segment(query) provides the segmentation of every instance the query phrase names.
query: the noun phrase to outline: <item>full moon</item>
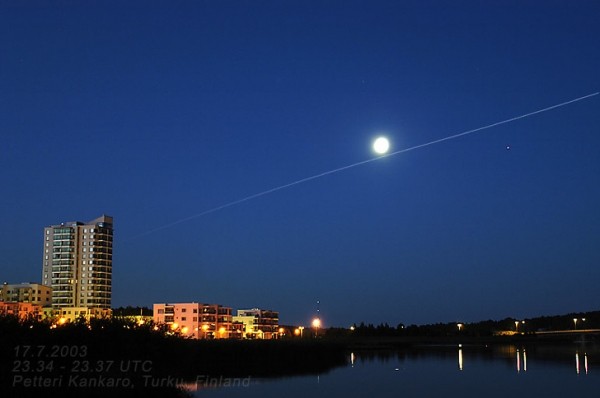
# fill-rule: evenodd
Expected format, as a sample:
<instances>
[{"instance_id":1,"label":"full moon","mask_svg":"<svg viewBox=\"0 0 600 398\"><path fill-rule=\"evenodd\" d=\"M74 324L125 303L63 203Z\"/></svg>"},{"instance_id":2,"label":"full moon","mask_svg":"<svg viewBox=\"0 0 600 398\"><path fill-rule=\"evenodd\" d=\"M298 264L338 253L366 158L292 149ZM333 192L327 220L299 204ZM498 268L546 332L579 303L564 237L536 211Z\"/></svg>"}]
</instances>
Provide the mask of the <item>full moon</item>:
<instances>
[{"instance_id":1,"label":"full moon","mask_svg":"<svg viewBox=\"0 0 600 398\"><path fill-rule=\"evenodd\" d=\"M383 137L378 137L373 143L373 149L376 153L381 155L385 154L389 150L390 144L387 138Z\"/></svg>"}]
</instances>

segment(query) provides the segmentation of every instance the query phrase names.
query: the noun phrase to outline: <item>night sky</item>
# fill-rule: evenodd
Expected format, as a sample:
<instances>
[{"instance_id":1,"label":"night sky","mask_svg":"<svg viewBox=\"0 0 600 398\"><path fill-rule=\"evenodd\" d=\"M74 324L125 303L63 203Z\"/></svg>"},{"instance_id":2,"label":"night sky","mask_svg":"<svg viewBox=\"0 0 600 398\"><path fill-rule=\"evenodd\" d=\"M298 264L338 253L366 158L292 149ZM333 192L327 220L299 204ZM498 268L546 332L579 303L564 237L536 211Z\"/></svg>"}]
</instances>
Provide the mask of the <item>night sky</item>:
<instances>
[{"instance_id":1,"label":"night sky","mask_svg":"<svg viewBox=\"0 0 600 398\"><path fill-rule=\"evenodd\" d=\"M0 282L41 281L43 227L65 221L89 221L104 213L115 217L113 306L192 301L219 303L235 308L258 307L279 310L282 324L309 323L319 299L324 326L348 326L354 322L424 323L524 317L600 309L600 96L488 130L383 159L287 188L154 232L149 231L260 192L374 157L370 143L380 133L389 137L394 152L599 91L600 87L600 2L594 1L232 1L171 2L49 1L0 1L0 170L1 190Z\"/></svg>"}]
</instances>

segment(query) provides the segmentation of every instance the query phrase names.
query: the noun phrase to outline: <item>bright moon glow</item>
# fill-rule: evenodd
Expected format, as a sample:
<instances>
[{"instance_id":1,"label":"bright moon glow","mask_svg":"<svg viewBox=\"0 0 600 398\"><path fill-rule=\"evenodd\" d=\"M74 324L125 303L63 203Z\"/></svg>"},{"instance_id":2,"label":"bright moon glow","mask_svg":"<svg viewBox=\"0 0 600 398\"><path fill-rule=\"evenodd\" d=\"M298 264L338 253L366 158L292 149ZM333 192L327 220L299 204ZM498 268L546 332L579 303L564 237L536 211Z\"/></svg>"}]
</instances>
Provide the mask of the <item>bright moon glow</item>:
<instances>
[{"instance_id":1,"label":"bright moon glow","mask_svg":"<svg viewBox=\"0 0 600 398\"><path fill-rule=\"evenodd\" d=\"M303 178L235 200L190 216L149 230L133 237L129 239L136 239L167 228L204 216L269 194L333 174L376 161L383 157L383 153L378 157L374 157L313 175ZM595 92L590 94L516 116L486 125L447 136L410 147L394 151L386 156L395 156L426 147L480 132L486 130L502 125L510 123L559 108L600 95L600 92ZM377 150L377 141L383 139L386 144L386 152L389 148L389 141L382 136L374 142L373 149ZM204 329L206 325L202 327Z\"/></svg>"},{"instance_id":2,"label":"bright moon glow","mask_svg":"<svg viewBox=\"0 0 600 398\"><path fill-rule=\"evenodd\" d=\"M373 146L373 150L378 154L385 154L389 149L390 145L388 139L384 137L379 137L374 141Z\"/></svg>"}]
</instances>

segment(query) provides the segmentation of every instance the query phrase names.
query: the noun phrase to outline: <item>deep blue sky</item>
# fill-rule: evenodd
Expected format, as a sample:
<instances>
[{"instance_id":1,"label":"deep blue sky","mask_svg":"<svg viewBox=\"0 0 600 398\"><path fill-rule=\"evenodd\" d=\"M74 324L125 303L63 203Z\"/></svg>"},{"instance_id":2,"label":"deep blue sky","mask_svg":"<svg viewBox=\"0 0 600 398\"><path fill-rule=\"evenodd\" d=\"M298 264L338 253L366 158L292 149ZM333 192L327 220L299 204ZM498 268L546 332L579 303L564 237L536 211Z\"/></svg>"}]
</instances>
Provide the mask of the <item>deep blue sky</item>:
<instances>
[{"instance_id":1,"label":"deep blue sky","mask_svg":"<svg viewBox=\"0 0 600 398\"><path fill-rule=\"evenodd\" d=\"M256 306L280 310L282 323L307 323L319 299L325 325L347 326L354 322L416 323L530 316L600 308L600 96L507 125L371 163L296 186L141 237L144 232L258 192L372 157L371 140L382 132L392 140L393 150L413 146L600 90L600 3L596 1L409 2L397 1L215 1L176 2L0 2L0 84L1 178L0 279L7 282L40 281L43 227L63 221L90 220L104 213L115 216L113 299L114 306L184 301L216 302L236 308Z\"/></svg>"}]
</instances>

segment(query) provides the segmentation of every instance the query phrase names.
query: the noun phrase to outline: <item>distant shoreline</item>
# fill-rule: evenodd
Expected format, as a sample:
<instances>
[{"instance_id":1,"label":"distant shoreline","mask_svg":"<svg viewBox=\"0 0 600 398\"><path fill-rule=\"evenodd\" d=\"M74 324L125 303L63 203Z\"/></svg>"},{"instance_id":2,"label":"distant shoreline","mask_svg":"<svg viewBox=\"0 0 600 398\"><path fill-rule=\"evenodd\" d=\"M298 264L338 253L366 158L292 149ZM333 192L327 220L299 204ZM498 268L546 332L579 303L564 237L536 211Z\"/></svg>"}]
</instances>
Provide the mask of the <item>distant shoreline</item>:
<instances>
[{"instance_id":1,"label":"distant shoreline","mask_svg":"<svg viewBox=\"0 0 600 398\"><path fill-rule=\"evenodd\" d=\"M403 348L421 345L457 345L461 344L480 345L504 345L521 344L525 343L530 344L575 343L587 343L600 342L600 334L589 335L577 334L553 334L543 335L530 333L528 334L518 334L510 336L398 336L365 336L334 340L333 341L342 342L350 349L386 349Z\"/></svg>"}]
</instances>

